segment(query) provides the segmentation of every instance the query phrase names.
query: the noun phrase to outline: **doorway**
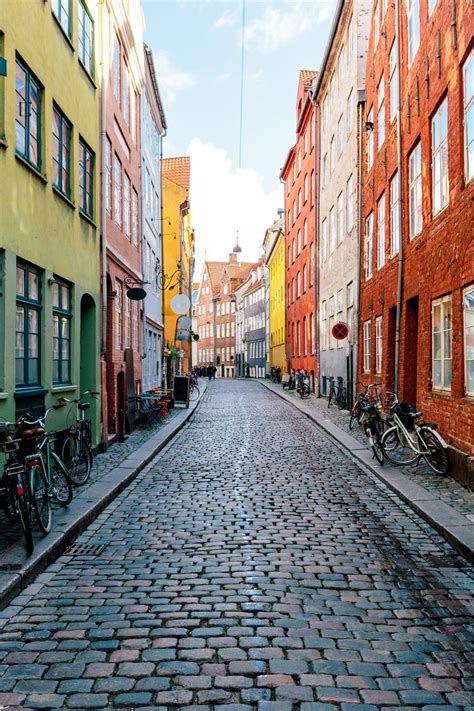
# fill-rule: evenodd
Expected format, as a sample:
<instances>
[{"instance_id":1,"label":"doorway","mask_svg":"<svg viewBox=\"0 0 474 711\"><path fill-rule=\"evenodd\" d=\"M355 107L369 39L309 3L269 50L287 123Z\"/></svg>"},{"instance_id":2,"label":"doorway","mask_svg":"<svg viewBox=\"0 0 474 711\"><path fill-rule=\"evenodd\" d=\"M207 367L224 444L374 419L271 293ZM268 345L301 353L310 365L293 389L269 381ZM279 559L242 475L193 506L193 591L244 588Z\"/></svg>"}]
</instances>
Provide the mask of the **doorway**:
<instances>
[{"instance_id":1,"label":"doorway","mask_svg":"<svg viewBox=\"0 0 474 711\"><path fill-rule=\"evenodd\" d=\"M118 441L124 441L125 437L125 404L126 400L125 395L125 375L123 371L120 371L117 375L117 433Z\"/></svg>"},{"instance_id":2,"label":"doorway","mask_svg":"<svg viewBox=\"0 0 474 711\"><path fill-rule=\"evenodd\" d=\"M80 306L80 372L79 376L80 392L81 393L88 389L97 390L97 375L96 368L99 360L99 356L97 350L96 325L96 305L94 299L88 294L84 294L81 299ZM92 422L92 433L93 444L96 444L97 418L97 407L92 407L90 414Z\"/></svg>"},{"instance_id":3,"label":"doorway","mask_svg":"<svg viewBox=\"0 0 474 711\"><path fill-rule=\"evenodd\" d=\"M402 370L403 377L401 377L403 400L416 405L417 400L418 350L418 320L419 300L418 296L407 301L405 307L405 316L403 357Z\"/></svg>"}]
</instances>

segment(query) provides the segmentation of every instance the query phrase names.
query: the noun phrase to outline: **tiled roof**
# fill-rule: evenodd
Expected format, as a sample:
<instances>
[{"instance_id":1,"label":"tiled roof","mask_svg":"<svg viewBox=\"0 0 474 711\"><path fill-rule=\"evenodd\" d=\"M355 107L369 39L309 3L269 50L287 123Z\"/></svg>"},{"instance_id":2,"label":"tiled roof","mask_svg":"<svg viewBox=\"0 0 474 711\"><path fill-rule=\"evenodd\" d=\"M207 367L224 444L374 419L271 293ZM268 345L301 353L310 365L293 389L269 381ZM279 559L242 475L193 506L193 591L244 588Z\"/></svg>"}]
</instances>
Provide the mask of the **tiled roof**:
<instances>
[{"instance_id":1,"label":"tiled roof","mask_svg":"<svg viewBox=\"0 0 474 711\"><path fill-rule=\"evenodd\" d=\"M181 156L183 157L164 158L162 162L163 171L163 175L167 178L189 191L190 185L190 158L187 156Z\"/></svg>"},{"instance_id":2,"label":"tiled roof","mask_svg":"<svg viewBox=\"0 0 474 711\"><path fill-rule=\"evenodd\" d=\"M207 270L209 275L209 279L211 283L211 288L214 294L217 289L218 290L220 278L224 267L226 266L226 262L216 262L206 261Z\"/></svg>"},{"instance_id":3,"label":"tiled roof","mask_svg":"<svg viewBox=\"0 0 474 711\"><path fill-rule=\"evenodd\" d=\"M261 278L256 281L252 283L252 281L246 289L244 293L245 294L246 294L254 290L255 290L263 284L262 280Z\"/></svg>"},{"instance_id":4,"label":"tiled roof","mask_svg":"<svg viewBox=\"0 0 474 711\"><path fill-rule=\"evenodd\" d=\"M313 70L300 70L300 80L302 80L304 84L310 84L313 79L317 76L318 72Z\"/></svg>"}]
</instances>

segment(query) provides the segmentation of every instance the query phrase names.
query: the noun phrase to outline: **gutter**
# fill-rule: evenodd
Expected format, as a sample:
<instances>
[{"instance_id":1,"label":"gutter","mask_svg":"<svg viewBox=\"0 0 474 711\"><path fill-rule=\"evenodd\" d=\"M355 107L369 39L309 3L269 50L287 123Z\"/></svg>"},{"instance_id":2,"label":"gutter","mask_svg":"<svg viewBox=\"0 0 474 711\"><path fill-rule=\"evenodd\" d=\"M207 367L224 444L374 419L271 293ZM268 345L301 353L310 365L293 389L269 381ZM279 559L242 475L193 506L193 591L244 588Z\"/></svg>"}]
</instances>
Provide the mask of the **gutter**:
<instances>
[{"instance_id":1,"label":"gutter","mask_svg":"<svg viewBox=\"0 0 474 711\"><path fill-rule=\"evenodd\" d=\"M107 179L105 167L106 145L106 104L105 89L107 82L105 63L104 40L105 14L105 0L101 0L99 17L101 45L100 50L101 72L100 111L100 142L102 154L101 167L101 187L102 195L100 215L101 227L101 282L102 301L101 308L101 354L105 356L107 344L107 253L106 202L105 198L106 192L106 183Z\"/></svg>"},{"instance_id":2,"label":"gutter","mask_svg":"<svg viewBox=\"0 0 474 711\"><path fill-rule=\"evenodd\" d=\"M394 390L397 394L399 388L400 372L401 324L401 313L403 293L403 260L404 256L403 245L403 238L404 232L402 228L402 202L403 198L401 186L402 160L401 116L401 98L402 94L401 79L401 70L400 15L399 0L395 0L395 19L397 50L398 72L398 91L399 95L398 99L397 116L397 160L398 166L397 177L399 198L398 213L400 238L399 236L399 254L397 288L397 303L395 337L394 370Z\"/></svg>"}]
</instances>

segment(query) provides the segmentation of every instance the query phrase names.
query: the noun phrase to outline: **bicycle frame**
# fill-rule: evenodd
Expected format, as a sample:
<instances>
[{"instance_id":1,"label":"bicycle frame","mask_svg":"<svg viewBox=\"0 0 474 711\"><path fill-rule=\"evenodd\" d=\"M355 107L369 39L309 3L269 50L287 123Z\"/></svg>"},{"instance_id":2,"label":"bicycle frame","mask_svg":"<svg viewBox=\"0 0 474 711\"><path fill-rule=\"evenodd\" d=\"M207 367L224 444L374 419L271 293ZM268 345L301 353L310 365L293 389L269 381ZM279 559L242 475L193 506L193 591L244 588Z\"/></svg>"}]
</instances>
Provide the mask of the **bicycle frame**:
<instances>
[{"instance_id":1,"label":"bicycle frame","mask_svg":"<svg viewBox=\"0 0 474 711\"><path fill-rule=\"evenodd\" d=\"M424 441L419 435L420 426L414 421L414 429L412 433L405 427L396 413L393 413L393 419L398 431L402 433L408 445L413 452L420 457L427 453L427 449L424 445ZM424 447L424 450L419 449L418 443L422 443Z\"/></svg>"},{"instance_id":2,"label":"bicycle frame","mask_svg":"<svg viewBox=\"0 0 474 711\"><path fill-rule=\"evenodd\" d=\"M37 453L29 456L33 457L40 458L42 465L48 484L51 485L51 459L54 459L55 463L61 468L66 477L68 476L68 471L63 462L54 451L51 445L50 435L45 434L42 442L39 444Z\"/></svg>"}]
</instances>

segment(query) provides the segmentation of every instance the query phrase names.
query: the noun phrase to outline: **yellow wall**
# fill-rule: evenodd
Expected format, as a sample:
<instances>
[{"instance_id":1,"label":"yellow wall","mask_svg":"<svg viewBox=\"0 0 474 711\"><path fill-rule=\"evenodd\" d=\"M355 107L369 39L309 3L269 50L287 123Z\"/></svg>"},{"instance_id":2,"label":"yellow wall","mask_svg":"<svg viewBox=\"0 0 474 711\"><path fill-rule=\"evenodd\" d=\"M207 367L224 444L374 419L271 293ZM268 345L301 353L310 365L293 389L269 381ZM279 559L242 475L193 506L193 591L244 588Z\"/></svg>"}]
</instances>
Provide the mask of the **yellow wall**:
<instances>
[{"instance_id":1,"label":"yellow wall","mask_svg":"<svg viewBox=\"0 0 474 711\"><path fill-rule=\"evenodd\" d=\"M171 309L171 299L180 292L191 298L190 284L192 265L194 254L194 238L191 226L191 215L189 210L183 217L181 226L180 206L187 200L187 190L163 176L163 210L164 222L163 231L164 273L170 277L177 269L177 262L181 259L182 267L182 277L180 285L176 276L172 281L173 289L167 288L164 293L164 307L165 341L171 345L175 345L176 324L178 317ZM183 372L187 372L190 366L189 353L189 343L180 342L176 345L184 350L186 354L182 363Z\"/></svg>"},{"instance_id":2,"label":"yellow wall","mask_svg":"<svg viewBox=\"0 0 474 711\"><path fill-rule=\"evenodd\" d=\"M273 250L267 263L269 271L270 291L270 367L280 367L286 373L285 341L285 244L284 235L280 232Z\"/></svg>"}]
</instances>

